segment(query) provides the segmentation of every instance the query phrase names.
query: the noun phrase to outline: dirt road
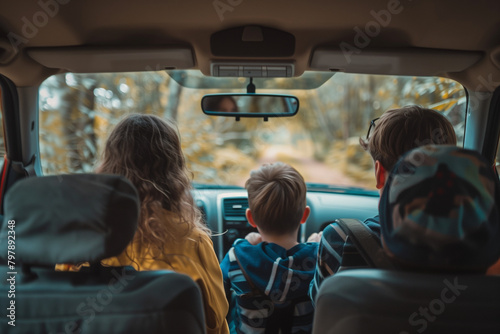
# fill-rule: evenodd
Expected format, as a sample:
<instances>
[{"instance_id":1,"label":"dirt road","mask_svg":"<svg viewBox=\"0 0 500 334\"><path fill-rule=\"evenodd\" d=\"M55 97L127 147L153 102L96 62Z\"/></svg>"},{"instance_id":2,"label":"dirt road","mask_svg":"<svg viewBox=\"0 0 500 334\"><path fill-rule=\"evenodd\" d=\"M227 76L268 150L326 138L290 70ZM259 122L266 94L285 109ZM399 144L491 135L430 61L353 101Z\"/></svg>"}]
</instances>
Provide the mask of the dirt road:
<instances>
[{"instance_id":1,"label":"dirt road","mask_svg":"<svg viewBox=\"0 0 500 334\"><path fill-rule=\"evenodd\" d=\"M267 149L258 161L256 168L262 164L280 161L290 164L302 174L306 182L323 183L335 185L348 186L366 187L366 185L356 181L347 176L339 169L335 169L335 167L329 166L322 162L316 160L305 152L298 151L292 147L288 146L276 147L274 146Z\"/></svg>"}]
</instances>

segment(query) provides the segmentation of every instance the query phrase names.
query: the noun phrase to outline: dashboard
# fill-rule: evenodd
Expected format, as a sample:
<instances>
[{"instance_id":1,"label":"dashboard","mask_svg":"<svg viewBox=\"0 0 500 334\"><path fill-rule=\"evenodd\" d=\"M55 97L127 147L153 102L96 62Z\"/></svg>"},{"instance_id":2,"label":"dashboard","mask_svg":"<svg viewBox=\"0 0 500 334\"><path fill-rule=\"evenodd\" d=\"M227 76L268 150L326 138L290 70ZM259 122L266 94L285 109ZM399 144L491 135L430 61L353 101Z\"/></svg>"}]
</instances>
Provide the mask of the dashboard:
<instances>
[{"instance_id":1,"label":"dashboard","mask_svg":"<svg viewBox=\"0 0 500 334\"><path fill-rule=\"evenodd\" d=\"M249 233L256 230L246 221L245 212L248 207L248 197L245 189L196 189L193 193L196 204L203 214L206 223L213 233L212 239L217 256L221 261L236 239L243 238ZM307 191L307 204L311 209L311 213L306 223L302 225L297 237L299 242L305 242L312 233L320 231L333 221L340 218L353 218L363 220L378 214L379 197L371 195L361 195L348 193Z\"/></svg>"}]
</instances>

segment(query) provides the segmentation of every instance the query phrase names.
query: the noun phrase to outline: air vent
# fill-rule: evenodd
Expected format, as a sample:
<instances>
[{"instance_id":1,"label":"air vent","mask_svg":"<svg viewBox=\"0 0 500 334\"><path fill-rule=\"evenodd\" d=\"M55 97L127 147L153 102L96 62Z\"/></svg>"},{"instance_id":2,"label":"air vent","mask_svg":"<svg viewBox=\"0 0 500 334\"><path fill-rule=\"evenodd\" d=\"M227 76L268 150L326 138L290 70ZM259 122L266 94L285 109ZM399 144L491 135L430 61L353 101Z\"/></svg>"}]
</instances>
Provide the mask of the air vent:
<instances>
[{"instance_id":1,"label":"air vent","mask_svg":"<svg viewBox=\"0 0 500 334\"><path fill-rule=\"evenodd\" d=\"M211 75L218 77L251 77L255 78L262 77L268 77L272 78L277 77L293 77L294 73L294 64L278 63L233 63L229 62L227 63L211 63Z\"/></svg>"},{"instance_id":2,"label":"air vent","mask_svg":"<svg viewBox=\"0 0 500 334\"><path fill-rule=\"evenodd\" d=\"M223 200L223 210L224 219L229 220L239 220L243 221L246 220L245 212L248 207L248 200L245 198L228 198Z\"/></svg>"}]
</instances>

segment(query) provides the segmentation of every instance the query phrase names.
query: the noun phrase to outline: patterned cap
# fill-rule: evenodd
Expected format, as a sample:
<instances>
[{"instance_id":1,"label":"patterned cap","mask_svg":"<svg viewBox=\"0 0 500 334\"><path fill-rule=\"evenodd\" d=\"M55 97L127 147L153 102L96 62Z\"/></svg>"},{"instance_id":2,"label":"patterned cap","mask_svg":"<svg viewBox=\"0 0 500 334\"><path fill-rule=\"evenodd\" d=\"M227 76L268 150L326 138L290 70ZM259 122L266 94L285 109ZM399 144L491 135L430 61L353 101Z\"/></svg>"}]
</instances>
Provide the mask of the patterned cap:
<instances>
[{"instance_id":1,"label":"patterned cap","mask_svg":"<svg viewBox=\"0 0 500 334\"><path fill-rule=\"evenodd\" d=\"M430 145L417 148L404 155L393 168L382 193L379 207L384 249L400 262L415 267L447 270L484 270L500 258L500 242L499 203L500 193L499 182L493 170L484 157L475 151L447 145Z\"/></svg>"}]
</instances>

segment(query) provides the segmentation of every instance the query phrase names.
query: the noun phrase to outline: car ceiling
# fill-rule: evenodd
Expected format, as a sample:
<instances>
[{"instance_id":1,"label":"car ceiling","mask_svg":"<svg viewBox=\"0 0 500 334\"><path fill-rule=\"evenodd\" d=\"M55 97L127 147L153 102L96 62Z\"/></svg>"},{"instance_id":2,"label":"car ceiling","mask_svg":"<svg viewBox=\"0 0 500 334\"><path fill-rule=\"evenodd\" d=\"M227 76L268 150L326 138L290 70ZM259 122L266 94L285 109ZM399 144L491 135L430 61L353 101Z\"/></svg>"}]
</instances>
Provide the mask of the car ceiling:
<instances>
[{"instance_id":1,"label":"car ceiling","mask_svg":"<svg viewBox=\"0 0 500 334\"><path fill-rule=\"evenodd\" d=\"M373 13L383 10L394 4L396 0L324 1L213 0L197 1L179 0L163 1L143 0L139 1L97 0L43 0L37 1L17 0L0 2L0 73L6 75L18 86L30 86L38 84L52 74L67 71L68 67L54 65L50 68L39 63L30 56L30 51L58 47L51 55L57 64L58 54L63 55L66 47L95 48L106 47L119 50L124 47L150 48L154 47L185 46L193 51L193 68L197 68L206 74L210 74L210 63L217 60L246 62L257 61L286 61L295 63L295 73L300 74L310 69L314 50L321 48L338 48L343 41L353 45L356 36L355 27L363 29L368 22L374 21ZM478 60L453 72L443 72L438 74L456 79L471 90L489 90L484 80L497 87L500 83L500 1L406 0L399 3L400 12L391 16L388 24L380 30L360 52L405 50L417 56L427 50L471 51L481 55ZM248 25L270 27L290 33L295 37L295 51L290 57L216 57L211 53L210 38L213 33L229 28ZM26 21L33 23L36 16L43 23L43 7L51 8L46 24L41 24L35 32L26 37ZM9 40L15 36L24 37L24 42L15 50ZM417 67L426 68L426 62L415 64L415 73L421 73ZM450 59L454 57L454 53L450 53Z\"/></svg>"}]
</instances>

